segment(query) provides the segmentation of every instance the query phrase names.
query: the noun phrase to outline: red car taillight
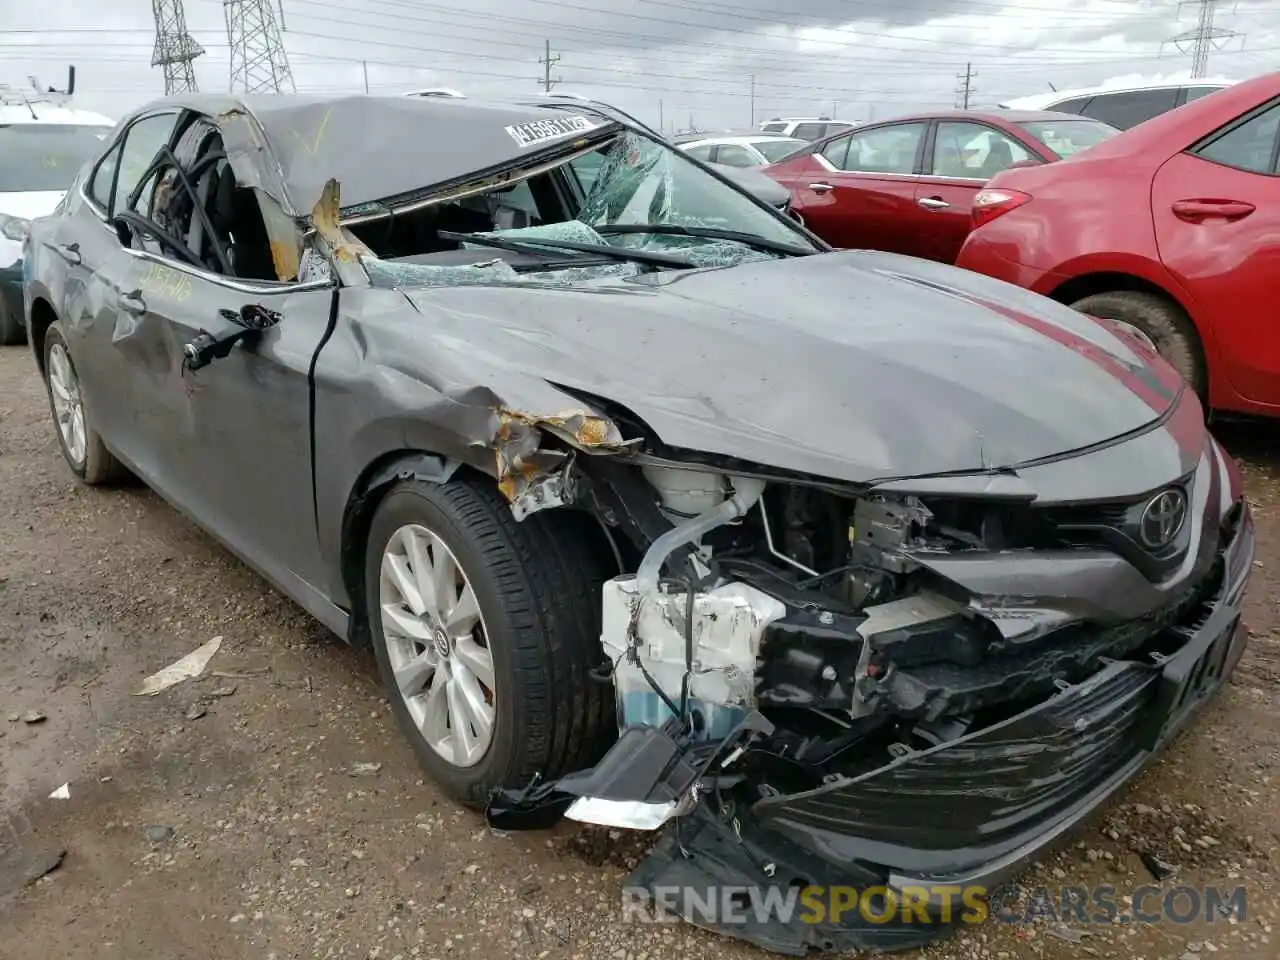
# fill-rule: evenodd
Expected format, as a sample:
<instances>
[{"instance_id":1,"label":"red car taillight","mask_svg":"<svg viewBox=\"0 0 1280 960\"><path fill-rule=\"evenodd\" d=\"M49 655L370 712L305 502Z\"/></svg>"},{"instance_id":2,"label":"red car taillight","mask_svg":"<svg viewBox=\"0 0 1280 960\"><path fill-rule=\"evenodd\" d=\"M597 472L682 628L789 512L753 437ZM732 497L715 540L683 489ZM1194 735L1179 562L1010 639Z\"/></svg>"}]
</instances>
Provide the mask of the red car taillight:
<instances>
[{"instance_id":1,"label":"red car taillight","mask_svg":"<svg viewBox=\"0 0 1280 960\"><path fill-rule=\"evenodd\" d=\"M1025 204L1033 199L1031 195L1017 190L994 188L989 188L980 191L973 200L971 229L975 229Z\"/></svg>"}]
</instances>

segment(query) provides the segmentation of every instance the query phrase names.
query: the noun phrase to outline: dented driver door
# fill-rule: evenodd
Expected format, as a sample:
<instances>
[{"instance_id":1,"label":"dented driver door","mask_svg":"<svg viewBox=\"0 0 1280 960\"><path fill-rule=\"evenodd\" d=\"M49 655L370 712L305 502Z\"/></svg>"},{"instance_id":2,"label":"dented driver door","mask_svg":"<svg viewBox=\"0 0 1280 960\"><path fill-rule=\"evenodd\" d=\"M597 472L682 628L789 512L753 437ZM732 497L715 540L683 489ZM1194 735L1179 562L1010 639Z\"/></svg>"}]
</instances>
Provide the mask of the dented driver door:
<instances>
[{"instance_id":1,"label":"dented driver door","mask_svg":"<svg viewBox=\"0 0 1280 960\"><path fill-rule=\"evenodd\" d=\"M328 322L333 289L329 280L306 283L244 281L217 275L148 253L132 251L135 260L133 309L137 311L139 339L129 350L137 394L153 405L152 432L147 439L155 460L163 462L164 493L243 558L295 596L305 593L295 581L316 583L318 559L311 480L310 395L307 376ZM205 355L203 364L191 362L185 352L203 336L228 344L222 356ZM235 321L247 308L252 316L273 318L270 326L250 331Z\"/></svg>"}]
</instances>

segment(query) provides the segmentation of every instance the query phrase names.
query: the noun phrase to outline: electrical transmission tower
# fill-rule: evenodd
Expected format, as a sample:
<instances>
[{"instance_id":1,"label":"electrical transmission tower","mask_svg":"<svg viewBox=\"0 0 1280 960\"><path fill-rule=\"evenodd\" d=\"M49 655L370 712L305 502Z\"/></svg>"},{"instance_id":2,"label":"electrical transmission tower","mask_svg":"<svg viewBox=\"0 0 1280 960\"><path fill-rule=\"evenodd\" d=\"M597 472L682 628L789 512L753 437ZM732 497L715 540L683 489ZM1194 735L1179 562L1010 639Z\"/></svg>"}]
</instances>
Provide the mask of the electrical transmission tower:
<instances>
[{"instance_id":1,"label":"electrical transmission tower","mask_svg":"<svg viewBox=\"0 0 1280 960\"><path fill-rule=\"evenodd\" d=\"M1210 52L1223 49L1227 41L1239 38L1243 43L1244 33L1215 27L1214 23L1219 0L1186 0L1186 5L1198 7L1197 25L1193 29L1167 39L1165 43L1172 44L1182 53L1190 53L1192 60L1191 77L1196 78L1206 77ZM1180 2L1179 9L1184 5Z\"/></svg>"},{"instance_id":2,"label":"electrical transmission tower","mask_svg":"<svg viewBox=\"0 0 1280 960\"><path fill-rule=\"evenodd\" d=\"M206 51L187 32L184 9L182 0L152 0L155 29L155 42L151 66L163 66L165 91L166 96L198 91L198 87L192 61Z\"/></svg>"},{"instance_id":3,"label":"electrical transmission tower","mask_svg":"<svg viewBox=\"0 0 1280 960\"><path fill-rule=\"evenodd\" d=\"M957 75L958 86L956 92L956 108L969 110L970 98L974 91L974 86L973 82L977 75L972 69L972 62L966 64L965 70Z\"/></svg>"},{"instance_id":4,"label":"electrical transmission tower","mask_svg":"<svg viewBox=\"0 0 1280 960\"><path fill-rule=\"evenodd\" d=\"M553 78L551 74L552 68L562 60L559 54L552 56L550 42L548 38L544 43L544 56L537 61L544 66L543 76L539 82L543 85L544 92L549 93L561 80L560 76Z\"/></svg>"},{"instance_id":5,"label":"electrical transmission tower","mask_svg":"<svg viewBox=\"0 0 1280 960\"><path fill-rule=\"evenodd\" d=\"M251 94L297 92L276 17L275 0L223 0L230 53L230 88L232 92Z\"/></svg>"}]
</instances>

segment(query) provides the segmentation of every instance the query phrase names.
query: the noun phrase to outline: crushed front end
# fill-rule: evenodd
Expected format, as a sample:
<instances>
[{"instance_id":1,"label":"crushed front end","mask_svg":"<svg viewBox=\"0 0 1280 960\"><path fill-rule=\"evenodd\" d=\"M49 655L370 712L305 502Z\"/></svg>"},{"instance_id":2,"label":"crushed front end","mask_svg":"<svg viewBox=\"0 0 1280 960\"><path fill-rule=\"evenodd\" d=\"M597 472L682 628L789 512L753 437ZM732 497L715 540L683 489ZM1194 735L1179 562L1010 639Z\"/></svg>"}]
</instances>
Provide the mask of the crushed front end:
<instances>
[{"instance_id":1,"label":"crushed front end","mask_svg":"<svg viewBox=\"0 0 1280 960\"><path fill-rule=\"evenodd\" d=\"M736 466L668 459L637 451L582 462L559 478L557 503L577 502L636 547L639 564L603 587L602 680L614 683L621 733L615 747L591 770L493 797L489 821L506 829L542 827L560 818L663 833L630 882L670 906L670 889L696 891L692 903L721 888L758 889L767 902L783 902L799 888L885 888L890 916L745 913L738 923L680 908L687 919L778 952L906 948L930 940L956 922L961 892L996 887L1128 781L1227 678L1242 653L1241 605L1255 550L1253 525L1237 468L1201 427L1193 401L1142 436L1066 458L988 474L901 480L856 489Z\"/></svg>"}]
</instances>

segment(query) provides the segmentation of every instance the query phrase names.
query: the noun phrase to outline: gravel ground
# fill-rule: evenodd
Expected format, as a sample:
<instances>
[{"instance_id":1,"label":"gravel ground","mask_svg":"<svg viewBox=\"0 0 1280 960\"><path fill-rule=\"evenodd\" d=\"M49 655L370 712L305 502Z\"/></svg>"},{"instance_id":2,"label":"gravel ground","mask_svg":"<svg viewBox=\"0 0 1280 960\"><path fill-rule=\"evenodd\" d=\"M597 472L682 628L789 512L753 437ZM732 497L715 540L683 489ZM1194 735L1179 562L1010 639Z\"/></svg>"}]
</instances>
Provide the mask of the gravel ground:
<instances>
[{"instance_id":1,"label":"gravel ground","mask_svg":"<svg viewBox=\"0 0 1280 960\"><path fill-rule=\"evenodd\" d=\"M25 347L0 350L0 829L0 958L221 958L548 958L764 958L761 951L681 925L641 925L621 920L619 884L643 847L635 837L567 825L545 834L498 836L425 783L381 695L370 658L346 648L146 489L92 490L77 485L58 454L42 388ZM1208 956L1274 958L1280 950L1276 873L1280 812L1275 775L1280 763L1280 499L1277 495L1280 431L1274 424L1224 426L1219 432L1244 463L1260 529L1259 559L1247 603L1252 642L1230 685L1137 784L1024 878L1023 886L1110 883L1124 891L1152 881L1137 853L1152 849L1181 868L1174 883L1247 888L1247 916L1188 926L1117 924L1065 929L1048 922L985 924L903 957L1188 960ZM216 636L224 641L205 676L150 698L131 696L140 679ZM22 889L22 872L64 851L61 866ZM67 782L70 799L48 797Z\"/></svg>"}]
</instances>

